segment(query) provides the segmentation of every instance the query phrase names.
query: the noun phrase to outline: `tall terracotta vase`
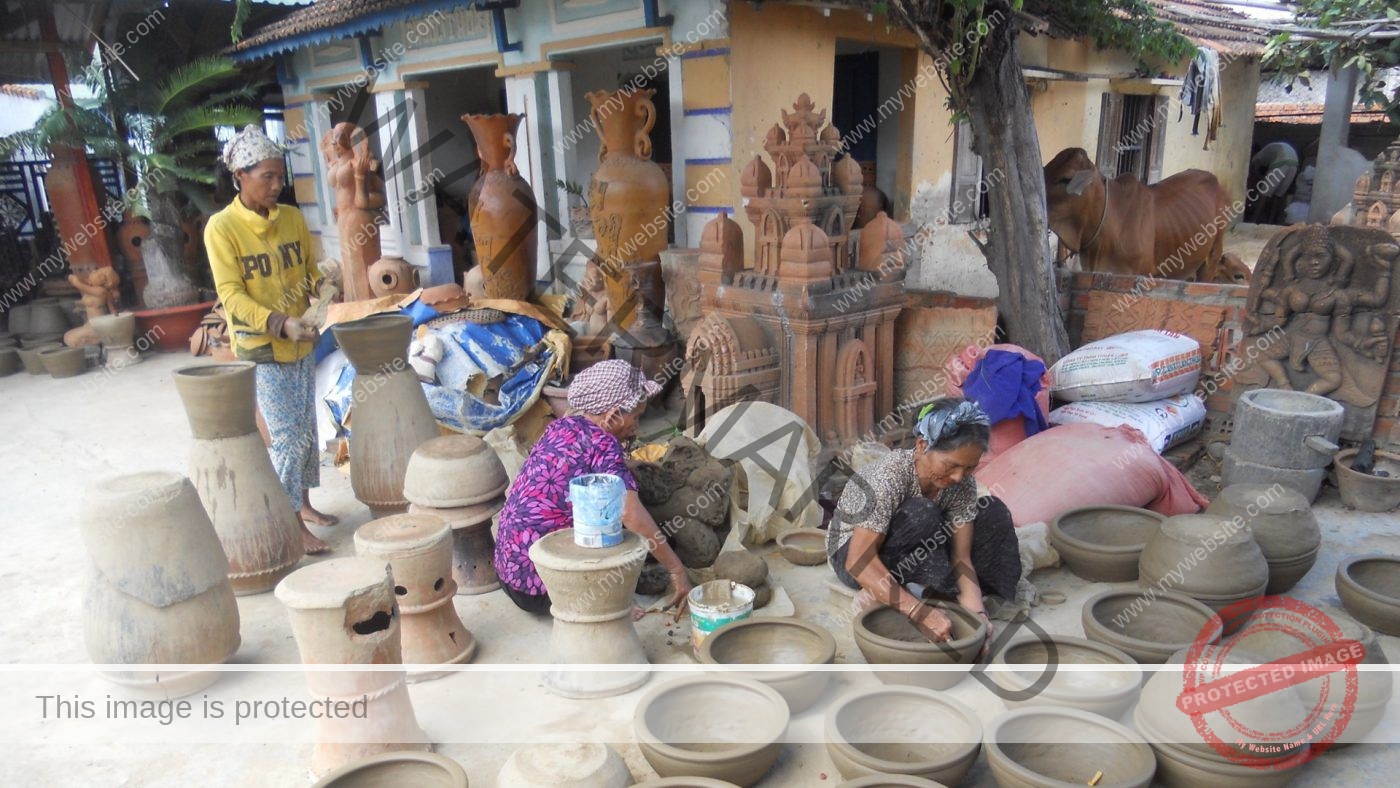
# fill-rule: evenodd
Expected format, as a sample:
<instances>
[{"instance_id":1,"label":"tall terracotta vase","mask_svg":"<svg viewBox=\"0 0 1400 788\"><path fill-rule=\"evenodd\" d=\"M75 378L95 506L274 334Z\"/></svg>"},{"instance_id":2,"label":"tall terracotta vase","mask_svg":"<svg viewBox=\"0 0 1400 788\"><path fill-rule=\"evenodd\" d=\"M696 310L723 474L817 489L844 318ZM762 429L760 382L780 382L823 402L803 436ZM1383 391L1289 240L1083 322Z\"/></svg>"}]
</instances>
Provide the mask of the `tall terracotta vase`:
<instances>
[{"instance_id":1,"label":"tall terracotta vase","mask_svg":"<svg viewBox=\"0 0 1400 788\"><path fill-rule=\"evenodd\" d=\"M83 202L79 185L80 161L72 148L55 147L52 153L50 167L45 176L45 189L70 266L75 269L110 264L110 260L101 259L107 254L105 236L99 237L84 233L83 228L91 225L93 218ZM93 165L88 162L89 176L93 185L98 188L102 182Z\"/></svg>"},{"instance_id":2,"label":"tall terracotta vase","mask_svg":"<svg viewBox=\"0 0 1400 788\"><path fill-rule=\"evenodd\" d=\"M100 480L89 489L81 505L80 534L91 562L83 618L84 635L89 656L96 664L219 664L233 656L240 644L238 608L228 578L229 566L213 528L190 481L176 473L155 470ZM151 699L166 699L190 694L211 685L220 674L216 671L120 671L100 674L132 696Z\"/></svg>"},{"instance_id":3,"label":"tall terracotta vase","mask_svg":"<svg viewBox=\"0 0 1400 788\"><path fill-rule=\"evenodd\" d=\"M194 438L190 461L190 474L229 561L229 577L236 595L246 595L269 591L298 564L304 553L298 517L277 476L254 417L255 393L255 364L245 362L188 366L175 370L172 376L183 402Z\"/></svg>"},{"instance_id":4,"label":"tall terracotta vase","mask_svg":"<svg viewBox=\"0 0 1400 788\"><path fill-rule=\"evenodd\" d=\"M472 189L470 217L478 263L483 269L483 284L487 297L524 300L532 294L537 250L536 232L538 213L530 184L521 177L514 163L515 133L524 114L466 114L460 118L470 127L484 172Z\"/></svg>"},{"instance_id":5,"label":"tall terracotta vase","mask_svg":"<svg viewBox=\"0 0 1400 788\"><path fill-rule=\"evenodd\" d=\"M405 475L410 457L420 444L439 435L439 430L415 372L408 364L407 357L413 321L407 315L386 314L335 325L331 330L355 370L349 444L352 488L357 499L369 506L374 519L405 512L408 504L403 492Z\"/></svg>"},{"instance_id":6,"label":"tall terracotta vase","mask_svg":"<svg viewBox=\"0 0 1400 788\"><path fill-rule=\"evenodd\" d=\"M655 122L656 109L651 99L656 91L646 90L594 91L584 95L592 106L590 116L601 139L600 162L590 184L589 202L599 256L603 259L607 293L619 325L627 328L636 317L638 288L648 296L645 305L659 319L664 308L664 284L659 263L660 253L668 245L670 186L660 166L650 160L652 148L648 134Z\"/></svg>"}]
</instances>

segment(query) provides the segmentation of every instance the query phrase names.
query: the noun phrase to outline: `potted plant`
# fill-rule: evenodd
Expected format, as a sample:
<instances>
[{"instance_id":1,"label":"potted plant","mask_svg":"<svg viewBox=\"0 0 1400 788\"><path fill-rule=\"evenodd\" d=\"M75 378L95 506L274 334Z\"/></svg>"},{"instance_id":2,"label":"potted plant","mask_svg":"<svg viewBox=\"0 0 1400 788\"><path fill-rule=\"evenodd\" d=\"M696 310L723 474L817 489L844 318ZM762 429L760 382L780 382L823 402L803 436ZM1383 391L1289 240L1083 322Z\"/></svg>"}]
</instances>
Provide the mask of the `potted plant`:
<instances>
[{"instance_id":1,"label":"potted plant","mask_svg":"<svg viewBox=\"0 0 1400 788\"><path fill-rule=\"evenodd\" d=\"M589 205L584 196L583 187L578 183L556 179L554 184L582 204L569 204L569 215L571 230L575 237L583 239L594 239L594 234Z\"/></svg>"}]
</instances>

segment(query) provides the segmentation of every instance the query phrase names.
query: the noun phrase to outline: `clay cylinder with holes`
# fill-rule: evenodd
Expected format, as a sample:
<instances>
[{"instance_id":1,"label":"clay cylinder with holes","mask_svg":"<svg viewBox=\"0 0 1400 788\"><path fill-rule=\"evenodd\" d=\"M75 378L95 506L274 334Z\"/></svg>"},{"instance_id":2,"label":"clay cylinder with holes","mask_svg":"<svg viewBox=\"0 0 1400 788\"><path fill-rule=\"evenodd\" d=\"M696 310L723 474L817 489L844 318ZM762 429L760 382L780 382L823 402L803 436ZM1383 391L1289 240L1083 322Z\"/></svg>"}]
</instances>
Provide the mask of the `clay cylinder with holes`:
<instances>
[{"instance_id":1,"label":"clay cylinder with holes","mask_svg":"<svg viewBox=\"0 0 1400 788\"><path fill-rule=\"evenodd\" d=\"M451 529L443 518L424 514L402 514L374 520L360 527L353 536L357 555L389 563L396 599L401 616L403 661L410 665L455 664L469 662L477 651L474 637L458 617L452 601L457 587L452 575L453 561ZM445 672L411 671L410 682L441 677Z\"/></svg>"},{"instance_id":2,"label":"clay cylinder with holes","mask_svg":"<svg viewBox=\"0 0 1400 788\"><path fill-rule=\"evenodd\" d=\"M332 664L396 665L402 662L399 619L392 578L386 561L368 558L338 558L311 564L291 573L279 583L274 594L285 606L303 664L309 665ZM307 671L307 681L314 700L360 704L349 717L325 716L317 719L317 740L311 768L320 775L353 761L395 750L429 750L429 742L415 718L403 671Z\"/></svg>"}]
</instances>

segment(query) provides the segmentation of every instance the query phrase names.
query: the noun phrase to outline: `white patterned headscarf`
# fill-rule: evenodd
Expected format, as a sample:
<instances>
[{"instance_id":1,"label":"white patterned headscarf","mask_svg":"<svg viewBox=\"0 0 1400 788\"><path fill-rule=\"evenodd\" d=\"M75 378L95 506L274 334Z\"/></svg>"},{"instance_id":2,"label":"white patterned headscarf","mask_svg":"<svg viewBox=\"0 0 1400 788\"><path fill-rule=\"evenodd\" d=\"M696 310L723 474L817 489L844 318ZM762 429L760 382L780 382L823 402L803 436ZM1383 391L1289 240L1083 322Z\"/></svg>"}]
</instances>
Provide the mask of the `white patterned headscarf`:
<instances>
[{"instance_id":1,"label":"white patterned headscarf","mask_svg":"<svg viewBox=\"0 0 1400 788\"><path fill-rule=\"evenodd\" d=\"M283 149L270 139L260 127L249 124L223 147L221 161L232 173L250 168L267 159L282 158Z\"/></svg>"}]
</instances>

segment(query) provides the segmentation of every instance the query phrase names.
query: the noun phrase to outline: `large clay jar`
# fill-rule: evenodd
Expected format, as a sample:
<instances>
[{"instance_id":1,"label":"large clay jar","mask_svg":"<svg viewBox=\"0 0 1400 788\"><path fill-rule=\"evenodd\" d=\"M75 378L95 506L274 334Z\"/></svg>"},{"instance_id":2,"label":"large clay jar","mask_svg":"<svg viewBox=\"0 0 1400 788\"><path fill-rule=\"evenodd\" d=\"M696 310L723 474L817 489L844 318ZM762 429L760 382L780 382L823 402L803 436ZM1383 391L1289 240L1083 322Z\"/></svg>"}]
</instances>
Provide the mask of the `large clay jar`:
<instances>
[{"instance_id":1,"label":"large clay jar","mask_svg":"<svg viewBox=\"0 0 1400 788\"><path fill-rule=\"evenodd\" d=\"M332 330L337 342L355 369L349 443L352 488L357 499L366 504L375 518L406 512L408 503L403 494L404 477L410 457L421 443L439 435L439 430L415 372L408 364L407 355L413 319L405 315L386 314L335 325Z\"/></svg>"},{"instance_id":2,"label":"large clay jar","mask_svg":"<svg viewBox=\"0 0 1400 788\"><path fill-rule=\"evenodd\" d=\"M516 131L524 114L466 114L461 117L471 130L482 166L482 174L473 188L470 219L478 262L483 274L483 287L488 298L525 300L532 294L536 261L538 211L530 184L521 177L514 162Z\"/></svg>"},{"instance_id":3,"label":"large clay jar","mask_svg":"<svg viewBox=\"0 0 1400 788\"><path fill-rule=\"evenodd\" d=\"M1279 485L1234 484L1226 487L1207 509L1207 513L1248 525L1268 564L1270 577L1265 593L1272 595L1285 593L1304 577L1314 564L1321 545L1321 533L1308 501L1301 493Z\"/></svg>"},{"instance_id":4,"label":"large clay jar","mask_svg":"<svg viewBox=\"0 0 1400 788\"><path fill-rule=\"evenodd\" d=\"M609 301L621 327L629 328L639 309L637 288L651 297L645 305L658 319L664 309L664 286L659 253L668 246L670 186L660 166L650 160L652 147L648 134L655 123L656 111L651 99L655 90L592 91L584 95L591 105L590 116L601 139L598 166L590 183L589 204Z\"/></svg>"},{"instance_id":5,"label":"large clay jar","mask_svg":"<svg viewBox=\"0 0 1400 788\"><path fill-rule=\"evenodd\" d=\"M213 528L190 481L176 473L157 471L114 477L97 482L88 491L82 503L79 531L91 562L83 615L84 636L90 658L97 664L220 664L233 656L240 644L238 608L228 578L228 564ZM212 684L220 674L216 671L160 672L102 672L102 676L138 698L163 699L191 694Z\"/></svg>"},{"instance_id":6,"label":"large clay jar","mask_svg":"<svg viewBox=\"0 0 1400 788\"><path fill-rule=\"evenodd\" d=\"M455 664L469 662L477 651L474 637L458 617L452 601L456 590L451 574L452 552L450 529L441 518L418 514L402 514L371 521L354 532L356 555L388 562L395 582L394 590L401 615L401 643L406 664ZM410 680L419 681L442 677L446 672L410 672Z\"/></svg>"},{"instance_id":7,"label":"large clay jar","mask_svg":"<svg viewBox=\"0 0 1400 788\"><path fill-rule=\"evenodd\" d=\"M185 367L175 370L172 376L182 400L193 436L189 473L229 560L229 578L237 595L268 592L297 565L304 554L300 523L293 505L281 485L257 426L255 416L255 365L246 361Z\"/></svg>"},{"instance_id":8,"label":"large clay jar","mask_svg":"<svg viewBox=\"0 0 1400 788\"><path fill-rule=\"evenodd\" d=\"M311 564L287 576L276 588L276 596L285 607L303 664L394 665L402 663L399 617L389 567L381 560L365 558L338 558ZM339 717L328 715L317 717L317 740L311 768L319 775L367 757L398 750L427 750L430 746L417 721L402 671L308 671L307 682L315 700L365 704L353 716Z\"/></svg>"},{"instance_id":9,"label":"large clay jar","mask_svg":"<svg viewBox=\"0 0 1400 788\"><path fill-rule=\"evenodd\" d=\"M1139 582L1140 586L1177 591L1204 603L1218 612L1234 602L1262 596L1269 581L1269 567L1248 525L1236 524L1215 514L1176 515L1167 519L1142 552L1139 564ZM1242 622L1238 620L1225 620L1225 634L1231 634Z\"/></svg>"}]
</instances>

